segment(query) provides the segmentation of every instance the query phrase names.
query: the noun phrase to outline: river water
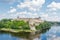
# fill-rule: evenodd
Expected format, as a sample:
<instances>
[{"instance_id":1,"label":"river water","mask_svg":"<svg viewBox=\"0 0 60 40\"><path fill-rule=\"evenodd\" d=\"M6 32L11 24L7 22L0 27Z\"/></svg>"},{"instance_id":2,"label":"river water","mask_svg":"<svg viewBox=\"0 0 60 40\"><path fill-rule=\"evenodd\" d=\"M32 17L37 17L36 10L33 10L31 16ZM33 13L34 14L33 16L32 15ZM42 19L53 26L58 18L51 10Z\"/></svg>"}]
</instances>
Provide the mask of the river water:
<instances>
[{"instance_id":1,"label":"river water","mask_svg":"<svg viewBox=\"0 0 60 40\"><path fill-rule=\"evenodd\" d=\"M4 32L0 32L0 40L60 40L60 26L52 26L49 30L45 30L41 32L43 33L37 32L39 33L26 33L24 32L16 34L15 32L15 34L13 33Z\"/></svg>"}]
</instances>

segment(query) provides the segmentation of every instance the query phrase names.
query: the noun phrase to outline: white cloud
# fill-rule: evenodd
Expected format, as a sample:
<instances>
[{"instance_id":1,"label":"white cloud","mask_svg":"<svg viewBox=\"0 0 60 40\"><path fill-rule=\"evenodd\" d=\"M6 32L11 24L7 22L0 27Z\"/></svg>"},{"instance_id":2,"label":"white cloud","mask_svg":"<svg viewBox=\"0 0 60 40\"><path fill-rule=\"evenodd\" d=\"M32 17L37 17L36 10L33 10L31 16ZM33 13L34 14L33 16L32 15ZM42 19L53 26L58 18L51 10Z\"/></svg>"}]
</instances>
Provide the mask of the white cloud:
<instances>
[{"instance_id":1,"label":"white cloud","mask_svg":"<svg viewBox=\"0 0 60 40\"><path fill-rule=\"evenodd\" d=\"M28 17L33 18L38 17L38 15L39 14L30 12L24 11L22 12L17 12L16 16L17 14L17 16L21 17L25 16L23 17L27 17L30 18Z\"/></svg>"},{"instance_id":2,"label":"white cloud","mask_svg":"<svg viewBox=\"0 0 60 40\"><path fill-rule=\"evenodd\" d=\"M42 7L42 6L45 2L45 0L34 0L30 1L26 1L21 3L16 6L21 9L22 8L27 8L31 11L32 9L32 11L36 11L38 9Z\"/></svg>"},{"instance_id":3,"label":"white cloud","mask_svg":"<svg viewBox=\"0 0 60 40\"><path fill-rule=\"evenodd\" d=\"M53 2L47 6L49 8L53 10L55 10L60 9L60 3Z\"/></svg>"},{"instance_id":4,"label":"white cloud","mask_svg":"<svg viewBox=\"0 0 60 40\"><path fill-rule=\"evenodd\" d=\"M30 18L38 17L38 13L36 11L40 10L40 9L45 2L45 0L31 0L33 1L29 0L24 0L24 2L19 2L21 3L17 5L17 9L11 6L9 11L7 12L10 13L15 13L16 12L16 14L11 14L10 18L11 17L12 17L16 16L15 17L17 16L26 17L32 17ZM24 9L25 11L18 12L17 10L21 9L20 10L22 9L23 11ZM26 10L25 9L26 7L27 9ZM16 1L17 0L15 0L15 1ZM28 9L28 12L27 10ZM15 16L13 16L13 15L14 15ZM27 15L29 16L26 16Z\"/></svg>"},{"instance_id":5,"label":"white cloud","mask_svg":"<svg viewBox=\"0 0 60 40\"><path fill-rule=\"evenodd\" d=\"M58 13L54 12L52 13L55 15Z\"/></svg>"},{"instance_id":6,"label":"white cloud","mask_svg":"<svg viewBox=\"0 0 60 40\"><path fill-rule=\"evenodd\" d=\"M5 14L0 14L0 19L1 19L5 17Z\"/></svg>"},{"instance_id":7,"label":"white cloud","mask_svg":"<svg viewBox=\"0 0 60 40\"><path fill-rule=\"evenodd\" d=\"M49 21L60 21L60 18L57 16L51 16L46 19Z\"/></svg>"},{"instance_id":8,"label":"white cloud","mask_svg":"<svg viewBox=\"0 0 60 40\"><path fill-rule=\"evenodd\" d=\"M57 13L50 14L52 13L49 14L43 13L39 15L41 16L43 20L52 21L60 21L60 19L58 15L55 14Z\"/></svg>"},{"instance_id":9,"label":"white cloud","mask_svg":"<svg viewBox=\"0 0 60 40\"><path fill-rule=\"evenodd\" d=\"M18 5L16 6L19 8L29 7L30 3L31 2L23 2L25 3L21 3Z\"/></svg>"},{"instance_id":10,"label":"white cloud","mask_svg":"<svg viewBox=\"0 0 60 40\"><path fill-rule=\"evenodd\" d=\"M21 3L16 6L21 9L27 8L25 11L27 11L28 8L28 11L29 12L25 12L25 14L29 15L29 17L33 18L38 17L38 13L35 13L35 12L40 10L42 9L40 9L45 2L45 0L31 0L33 1L29 0L25 0L24 2L19 2ZM24 12L23 13L19 12L21 13L19 14L24 14ZM34 12L34 13L33 13L33 12Z\"/></svg>"},{"instance_id":11,"label":"white cloud","mask_svg":"<svg viewBox=\"0 0 60 40\"><path fill-rule=\"evenodd\" d=\"M20 13L20 15L24 15L28 13L25 11L21 12L16 13L19 15Z\"/></svg>"},{"instance_id":12,"label":"white cloud","mask_svg":"<svg viewBox=\"0 0 60 40\"><path fill-rule=\"evenodd\" d=\"M33 0L32 3L32 5L39 6L40 6L45 3L45 0Z\"/></svg>"},{"instance_id":13,"label":"white cloud","mask_svg":"<svg viewBox=\"0 0 60 40\"><path fill-rule=\"evenodd\" d=\"M52 2L51 4L47 5L46 13L50 15L45 15L47 14L41 15L46 17L43 18L49 21L60 21L60 17L59 17L57 12L60 8L60 3Z\"/></svg>"},{"instance_id":14,"label":"white cloud","mask_svg":"<svg viewBox=\"0 0 60 40\"><path fill-rule=\"evenodd\" d=\"M39 14L35 13L32 15L39 16L37 15Z\"/></svg>"},{"instance_id":15,"label":"white cloud","mask_svg":"<svg viewBox=\"0 0 60 40\"><path fill-rule=\"evenodd\" d=\"M13 8L9 10L8 13L13 13L17 11L15 10L17 9Z\"/></svg>"},{"instance_id":16,"label":"white cloud","mask_svg":"<svg viewBox=\"0 0 60 40\"><path fill-rule=\"evenodd\" d=\"M8 18L10 17L6 14L2 14L4 13L0 14L0 19L3 19ZM7 16L6 17L6 15L7 15Z\"/></svg>"},{"instance_id":17,"label":"white cloud","mask_svg":"<svg viewBox=\"0 0 60 40\"><path fill-rule=\"evenodd\" d=\"M49 15L47 14L41 14L41 17L47 18Z\"/></svg>"}]
</instances>

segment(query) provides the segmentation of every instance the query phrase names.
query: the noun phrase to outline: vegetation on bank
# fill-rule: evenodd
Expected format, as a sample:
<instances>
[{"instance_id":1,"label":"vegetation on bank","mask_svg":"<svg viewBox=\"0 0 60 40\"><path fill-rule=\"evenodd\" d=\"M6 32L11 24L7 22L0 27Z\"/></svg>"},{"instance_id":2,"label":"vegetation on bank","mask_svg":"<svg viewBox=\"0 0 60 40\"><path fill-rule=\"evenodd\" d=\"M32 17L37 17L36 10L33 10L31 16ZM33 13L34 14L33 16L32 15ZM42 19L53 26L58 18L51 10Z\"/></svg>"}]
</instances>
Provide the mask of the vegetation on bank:
<instances>
[{"instance_id":1,"label":"vegetation on bank","mask_svg":"<svg viewBox=\"0 0 60 40\"><path fill-rule=\"evenodd\" d=\"M30 29L29 26L28 22L26 22L22 20L21 21L19 20L20 21L8 19L4 19L0 21L0 28L4 28L15 29L28 29L26 30Z\"/></svg>"},{"instance_id":2,"label":"vegetation on bank","mask_svg":"<svg viewBox=\"0 0 60 40\"><path fill-rule=\"evenodd\" d=\"M3 29L8 30L12 30L13 29L15 31L30 31L29 23L24 21L25 20L16 20L6 19L2 19L0 22L0 29L5 30ZM37 28L35 29L39 30L45 28L50 27L51 24L50 23L45 21L45 22L41 23L35 27Z\"/></svg>"},{"instance_id":3,"label":"vegetation on bank","mask_svg":"<svg viewBox=\"0 0 60 40\"><path fill-rule=\"evenodd\" d=\"M44 21L45 22L41 23L38 25L36 27L37 30L42 30L43 29L50 28L52 24L50 22Z\"/></svg>"}]
</instances>

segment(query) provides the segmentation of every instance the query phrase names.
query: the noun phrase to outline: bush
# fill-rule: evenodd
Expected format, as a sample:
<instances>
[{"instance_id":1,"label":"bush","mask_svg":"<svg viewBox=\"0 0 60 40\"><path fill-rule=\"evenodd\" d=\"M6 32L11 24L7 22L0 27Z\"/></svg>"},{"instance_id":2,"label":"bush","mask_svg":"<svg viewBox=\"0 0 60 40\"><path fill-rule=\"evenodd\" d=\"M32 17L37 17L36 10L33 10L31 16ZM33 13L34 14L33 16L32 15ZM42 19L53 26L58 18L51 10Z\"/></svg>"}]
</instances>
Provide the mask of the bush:
<instances>
[{"instance_id":1,"label":"bush","mask_svg":"<svg viewBox=\"0 0 60 40\"><path fill-rule=\"evenodd\" d=\"M44 21L46 22L41 23L37 26L36 27L37 30L45 29L46 28L50 28L51 24L51 23Z\"/></svg>"},{"instance_id":2,"label":"bush","mask_svg":"<svg viewBox=\"0 0 60 40\"><path fill-rule=\"evenodd\" d=\"M5 28L16 29L21 29L25 30L23 29L27 30L28 29L29 30L30 29L29 26L28 22L26 22L23 20L17 20L19 21L15 20L11 21L10 19L4 19L0 21L0 28Z\"/></svg>"}]
</instances>

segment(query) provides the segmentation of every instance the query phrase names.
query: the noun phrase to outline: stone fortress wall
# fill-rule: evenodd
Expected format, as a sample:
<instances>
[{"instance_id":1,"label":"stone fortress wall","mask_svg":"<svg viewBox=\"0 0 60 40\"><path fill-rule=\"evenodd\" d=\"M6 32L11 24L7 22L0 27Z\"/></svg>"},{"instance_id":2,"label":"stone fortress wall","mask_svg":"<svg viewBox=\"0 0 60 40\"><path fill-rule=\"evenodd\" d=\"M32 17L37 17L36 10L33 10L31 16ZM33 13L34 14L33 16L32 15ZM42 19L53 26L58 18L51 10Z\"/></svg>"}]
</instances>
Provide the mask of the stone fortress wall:
<instances>
[{"instance_id":1,"label":"stone fortress wall","mask_svg":"<svg viewBox=\"0 0 60 40\"><path fill-rule=\"evenodd\" d=\"M21 18L17 17L17 20L24 20L25 22L29 22L30 29L32 30L36 30L35 27L35 26L41 24L39 23L43 22L43 19L42 21L40 17L36 18Z\"/></svg>"}]
</instances>

